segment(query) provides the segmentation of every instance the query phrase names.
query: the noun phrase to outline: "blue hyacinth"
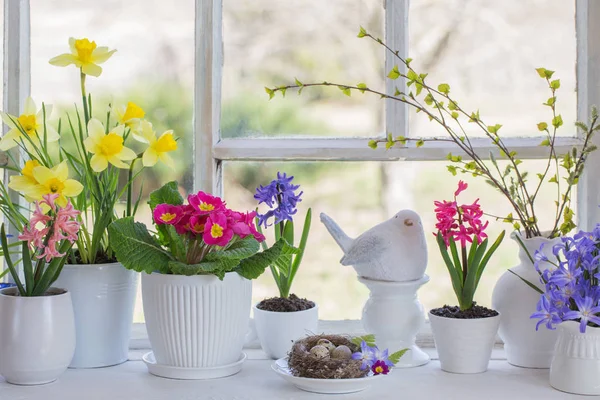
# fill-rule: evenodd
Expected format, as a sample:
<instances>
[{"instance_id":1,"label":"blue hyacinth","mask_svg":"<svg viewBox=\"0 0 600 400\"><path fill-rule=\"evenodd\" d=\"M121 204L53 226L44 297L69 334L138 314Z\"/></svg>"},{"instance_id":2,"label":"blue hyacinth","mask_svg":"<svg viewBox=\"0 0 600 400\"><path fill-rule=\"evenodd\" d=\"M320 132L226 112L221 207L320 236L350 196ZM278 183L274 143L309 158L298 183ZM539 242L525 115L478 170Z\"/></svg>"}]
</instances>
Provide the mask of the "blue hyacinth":
<instances>
[{"instance_id":1,"label":"blue hyacinth","mask_svg":"<svg viewBox=\"0 0 600 400\"><path fill-rule=\"evenodd\" d=\"M274 224L284 221L292 221L297 211L297 203L301 201L301 196L303 192L295 193L301 186L292 184L293 176L288 176L284 173L277 172L277 178L266 186L261 186L257 188L254 197L260 204L264 203L271 209L264 214L257 214L259 226L270 227L269 220L274 216Z\"/></svg>"}]
</instances>

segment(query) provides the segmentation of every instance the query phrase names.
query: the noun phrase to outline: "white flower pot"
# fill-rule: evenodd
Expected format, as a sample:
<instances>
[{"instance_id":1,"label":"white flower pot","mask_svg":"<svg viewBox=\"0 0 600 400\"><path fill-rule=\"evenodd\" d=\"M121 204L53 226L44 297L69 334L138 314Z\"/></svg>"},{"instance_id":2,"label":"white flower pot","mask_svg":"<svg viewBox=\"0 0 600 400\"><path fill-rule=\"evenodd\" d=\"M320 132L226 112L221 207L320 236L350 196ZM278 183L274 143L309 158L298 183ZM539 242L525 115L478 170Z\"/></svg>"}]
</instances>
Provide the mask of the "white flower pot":
<instances>
[{"instance_id":1,"label":"white flower pot","mask_svg":"<svg viewBox=\"0 0 600 400\"><path fill-rule=\"evenodd\" d=\"M212 275L183 276L153 273L142 275L142 288L143 304L148 335L157 364L185 368L197 368L214 367L232 364L240 359L249 324L252 286L251 281L243 278L238 273L227 273L223 281Z\"/></svg>"},{"instance_id":2,"label":"white flower pot","mask_svg":"<svg viewBox=\"0 0 600 400\"><path fill-rule=\"evenodd\" d=\"M110 366L125 362L128 358L129 344L137 286L138 275L135 271L127 270L119 263L91 265L65 265L55 285L67 289L71 294L74 309L77 340L75 353L70 368L90 368Z\"/></svg>"},{"instance_id":3,"label":"white flower pot","mask_svg":"<svg viewBox=\"0 0 600 400\"><path fill-rule=\"evenodd\" d=\"M412 281L397 282L378 281L360 277L357 279L369 288L370 294L362 312L362 323L366 332L374 334L379 348L386 348L392 353L406 348L410 349L395 366L399 368L420 366L429 362L430 357L416 345L416 336L425 323L425 317L423 307L417 297L417 290L429 281L429 276L425 275L420 279Z\"/></svg>"},{"instance_id":4,"label":"white flower pot","mask_svg":"<svg viewBox=\"0 0 600 400\"><path fill-rule=\"evenodd\" d=\"M536 331L536 320L530 319L531 314L535 312L540 294L507 270L500 278L494 288L492 296L492 307L503 315L498 332L504 344L508 362L517 366L531 368L549 368L558 332L542 328ZM523 249L519 245L519 254L520 264L510 269L543 290L539 275ZM548 258L553 259L552 248L554 244L561 243L559 238L551 240L543 237L529 238L521 238L532 257L544 242L544 253ZM546 268L550 265L546 263Z\"/></svg>"},{"instance_id":5,"label":"white flower pot","mask_svg":"<svg viewBox=\"0 0 600 400\"><path fill-rule=\"evenodd\" d=\"M430 312L429 317L442 370L447 372L465 374L481 373L487 370L500 320L500 315L493 317L473 319L461 319L441 317L435 315Z\"/></svg>"},{"instance_id":6,"label":"white flower pot","mask_svg":"<svg viewBox=\"0 0 600 400\"><path fill-rule=\"evenodd\" d=\"M582 334L579 329L579 323L574 321L562 322L558 327L558 338L550 369L550 383L554 388L565 392L583 395L600 395L600 328L586 326L586 332Z\"/></svg>"},{"instance_id":7,"label":"white flower pot","mask_svg":"<svg viewBox=\"0 0 600 400\"><path fill-rule=\"evenodd\" d=\"M301 311L291 312L277 312L262 310L254 306L254 324L262 349L270 358L275 359L286 357L292 346L293 342L309 335L317 334L318 322L318 305L315 304L313 308Z\"/></svg>"},{"instance_id":8,"label":"white flower pot","mask_svg":"<svg viewBox=\"0 0 600 400\"><path fill-rule=\"evenodd\" d=\"M17 292L16 288L0 289L0 315L2 319L0 326L0 374L10 383L22 385L36 385L48 383L57 379L67 368L73 356L75 347L75 330L73 310L70 293L60 289L52 288L48 291L55 295L32 297L13 296Z\"/></svg>"}]
</instances>

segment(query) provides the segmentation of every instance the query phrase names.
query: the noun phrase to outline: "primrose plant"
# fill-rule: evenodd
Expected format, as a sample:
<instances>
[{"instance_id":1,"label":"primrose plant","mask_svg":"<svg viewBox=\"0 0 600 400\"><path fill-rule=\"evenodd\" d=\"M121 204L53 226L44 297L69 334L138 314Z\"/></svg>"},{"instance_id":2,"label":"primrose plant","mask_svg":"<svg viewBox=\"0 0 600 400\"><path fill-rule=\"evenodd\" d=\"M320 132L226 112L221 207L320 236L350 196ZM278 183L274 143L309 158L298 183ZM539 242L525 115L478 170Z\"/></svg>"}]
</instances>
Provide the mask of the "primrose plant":
<instances>
[{"instance_id":1,"label":"primrose plant","mask_svg":"<svg viewBox=\"0 0 600 400\"><path fill-rule=\"evenodd\" d=\"M256 189L255 199L269 207L267 212L257 215L257 229L262 233L262 228L266 229L270 226L274 225L274 235L276 242L283 238L289 245L294 246L294 226L293 217L297 212L297 203L301 201L302 192L298 192L300 185L292 185L293 176L278 172L277 178L266 186L261 186ZM289 298L291 286L299 267L304 253L311 224L311 209L309 208L306 214L297 254L291 256L283 262L270 266L271 271L278 288L281 298ZM266 249L266 243L262 242L263 249ZM270 224L271 217L275 221Z\"/></svg>"},{"instance_id":2,"label":"primrose plant","mask_svg":"<svg viewBox=\"0 0 600 400\"><path fill-rule=\"evenodd\" d=\"M489 260L504 238L505 231L502 232L487 252L488 240L485 230L490 222L482 222L483 211L478 203L478 199L470 205L464 204L459 206L457 202L457 196L469 187L464 181L459 181L458 188L455 192L453 201L434 201L437 221L435 234L443 258L450 274L452 285L462 311L471 309L474 305L474 296L482 274Z\"/></svg>"}]
</instances>

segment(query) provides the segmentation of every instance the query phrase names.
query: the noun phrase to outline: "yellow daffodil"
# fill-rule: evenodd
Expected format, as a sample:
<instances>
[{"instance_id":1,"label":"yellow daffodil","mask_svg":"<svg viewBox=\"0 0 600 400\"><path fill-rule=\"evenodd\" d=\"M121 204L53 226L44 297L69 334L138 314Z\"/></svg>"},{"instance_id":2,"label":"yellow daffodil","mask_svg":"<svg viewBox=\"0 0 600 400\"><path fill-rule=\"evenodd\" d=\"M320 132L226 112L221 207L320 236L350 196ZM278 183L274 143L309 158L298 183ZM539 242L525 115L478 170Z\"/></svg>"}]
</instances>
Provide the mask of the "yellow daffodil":
<instances>
[{"instance_id":1,"label":"yellow daffodil","mask_svg":"<svg viewBox=\"0 0 600 400\"><path fill-rule=\"evenodd\" d=\"M144 118L145 114L144 110L136 104L132 102L128 102L127 106L123 105L113 108L117 116L117 120L119 124L125 125L125 127L129 128L134 136L137 136L141 128L140 127L141 120Z\"/></svg>"},{"instance_id":2,"label":"yellow daffodil","mask_svg":"<svg viewBox=\"0 0 600 400\"><path fill-rule=\"evenodd\" d=\"M146 167L153 167L157 162L159 160L166 164L169 168L174 168L174 162L168 153L177 149L177 143L173 136L173 131L171 130L166 131L157 138L157 134L154 131L151 123L147 121L143 121L141 124L141 134L143 141L149 144L143 155L143 165Z\"/></svg>"},{"instance_id":3,"label":"yellow daffodil","mask_svg":"<svg viewBox=\"0 0 600 400\"><path fill-rule=\"evenodd\" d=\"M123 134L125 129L124 125L119 125L105 134L105 129L102 123L98 120L93 118L88 122L88 137L84 140L84 144L87 151L94 154L90 161L92 169L96 172L100 172L106 169L109 163L119 168L127 168L130 166L123 162L135 159L137 156L134 151L124 146Z\"/></svg>"},{"instance_id":4,"label":"yellow daffodil","mask_svg":"<svg viewBox=\"0 0 600 400\"><path fill-rule=\"evenodd\" d=\"M96 43L85 38L80 39L70 38L69 43L71 53L62 54L51 59L50 64L57 66L67 66L73 64L78 68L80 68L83 74L90 75L97 77L101 75L103 69L97 64L101 64L108 60L116 50L109 50L108 47L97 47Z\"/></svg>"},{"instance_id":5,"label":"yellow daffodil","mask_svg":"<svg viewBox=\"0 0 600 400\"><path fill-rule=\"evenodd\" d=\"M61 206L65 206L68 203L66 197L73 197L78 195L83 189L83 185L74 179L68 179L69 172L66 160L50 169L44 166L39 165L38 161L27 161L22 171L22 176L13 177L9 183L9 187L15 190L22 192L29 201L36 200L41 200L43 195L52 193L60 195L55 202Z\"/></svg>"},{"instance_id":6,"label":"yellow daffodil","mask_svg":"<svg viewBox=\"0 0 600 400\"><path fill-rule=\"evenodd\" d=\"M43 108L38 111L32 98L28 97L25 102L23 112L19 117L0 112L1 117L5 124L9 126L10 130L4 135L0 141L0 150L5 151L18 145L23 141L27 147L31 147L31 142L24 137L23 130L35 145L39 145L44 133ZM55 142L59 140L59 135L57 131L47 123L46 126L46 143ZM52 105L45 105L46 115L47 120L52 112Z\"/></svg>"},{"instance_id":7,"label":"yellow daffodil","mask_svg":"<svg viewBox=\"0 0 600 400\"><path fill-rule=\"evenodd\" d=\"M29 195L30 192L37 192L39 184L33 175L33 169L41 165L37 160L30 160L25 163L24 167L21 171L22 175L16 176L11 176L8 186L12 189L16 191L21 192L24 194L27 201L31 202L35 200L32 196Z\"/></svg>"}]
</instances>

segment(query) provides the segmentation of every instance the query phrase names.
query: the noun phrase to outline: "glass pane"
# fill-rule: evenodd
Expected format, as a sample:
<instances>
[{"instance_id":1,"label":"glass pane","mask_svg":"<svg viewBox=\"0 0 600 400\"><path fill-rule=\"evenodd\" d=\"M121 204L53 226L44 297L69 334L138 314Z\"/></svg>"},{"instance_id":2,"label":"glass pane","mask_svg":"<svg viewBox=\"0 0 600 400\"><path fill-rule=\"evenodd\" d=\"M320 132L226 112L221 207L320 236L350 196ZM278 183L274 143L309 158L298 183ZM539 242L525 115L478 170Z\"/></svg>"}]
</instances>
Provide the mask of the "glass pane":
<instances>
[{"instance_id":1,"label":"glass pane","mask_svg":"<svg viewBox=\"0 0 600 400\"><path fill-rule=\"evenodd\" d=\"M536 124L544 120L550 125L552 115L549 107L541 105L551 96L547 83L539 77L535 69L541 67L556 71L552 79L560 78L561 86L557 93L557 113L562 115L564 126L558 131L560 135L574 135L576 114L576 59L575 2L559 0L513 0L497 1L475 0L464 2L460 0L423 0L410 2L410 55L414 60L411 65L419 72L429 72L427 79L430 84L448 83L451 87L451 96L469 112L479 109L481 117L488 125L503 124L501 135L506 136L539 135ZM417 136L432 136L445 134L435 123L431 123L422 115L411 114L411 134ZM482 135L473 124L466 124L467 133Z\"/></svg>"},{"instance_id":2,"label":"glass pane","mask_svg":"<svg viewBox=\"0 0 600 400\"><path fill-rule=\"evenodd\" d=\"M250 210L255 208L254 191L259 184L267 184L279 170L296 176L294 182L302 185L303 201L299 204L298 219L302 219L308 207L313 207L313 221L305 256L292 288L292 292L317 302L320 308L320 319L361 319L361 310L368 296L368 290L357 281L355 270L339 264L342 252L319 220L319 214L323 212L334 218L350 237L355 237L403 209L413 209L421 215L427 240L429 261L427 271L432 279L418 294L426 310L446 304L457 304L447 270L442 260L433 234L435 223L434 200L451 199L459 178L467 181L471 187L458 198L468 204L479 198L484 211L496 215L506 215L511 211L506 200L484 181L467 176L452 177L446 170L444 162L353 163L333 162L299 163L274 163L226 162L224 168L225 197L229 206L235 209ZM493 286L503 271L517 264L517 245L507 236L488 266L480 284L476 299L480 305L490 306ZM545 184L536 199L542 229L549 229L554 214L555 185ZM257 302L265 298L277 296L278 291L268 270L253 285L253 301ZM512 226L490 218L489 236L495 239L504 228L510 234ZM545 166L543 161L524 161L523 168L533 176ZM267 232L267 239L272 241L272 232Z\"/></svg>"},{"instance_id":3,"label":"glass pane","mask_svg":"<svg viewBox=\"0 0 600 400\"><path fill-rule=\"evenodd\" d=\"M150 214L146 204L146 196L163 183L172 180L178 180L182 186L182 191L192 190L192 137L194 41L194 0L179 0L167 3L134 0L126 2L100 2L73 2L62 0L52 0L41 2L33 2L31 6L31 36L32 96L39 106L42 101L54 105L55 109L72 111L73 103L81 103L79 72L72 66L61 68L48 64L50 58L69 51L68 40L71 36L77 38L87 37L101 46L117 49L116 53L102 65L103 71L99 78L87 77L87 89L93 96L96 116L102 118L109 103L125 103L132 101L144 109L148 120L152 122L157 132L161 133L171 128L179 139L175 169L170 169L160 163L144 172L143 196L137 218L150 224ZM140 295L136 307L135 322L143 321ZM142 181L138 179L134 193L140 190ZM54 111L56 121L61 113Z\"/></svg>"},{"instance_id":4,"label":"glass pane","mask_svg":"<svg viewBox=\"0 0 600 400\"><path fill-rule=\"evenodd\" d=\"M360 25L383 37L383 9L381 1L365 0L316 0L272 1L223 0L224 36L224 66L223 71L221 131L223 137L274 136L374 136L383 133L383 103L377 97L354 95L348 98L335 88L305 90L300 97L290 91L283 100L280 95L270 101L264 88L293 82L295 76L303 82L324 81L347 83L369 82L373 87L383 88L383 53L378 46L356 37Z\"/></svg>"}]
</instances>

